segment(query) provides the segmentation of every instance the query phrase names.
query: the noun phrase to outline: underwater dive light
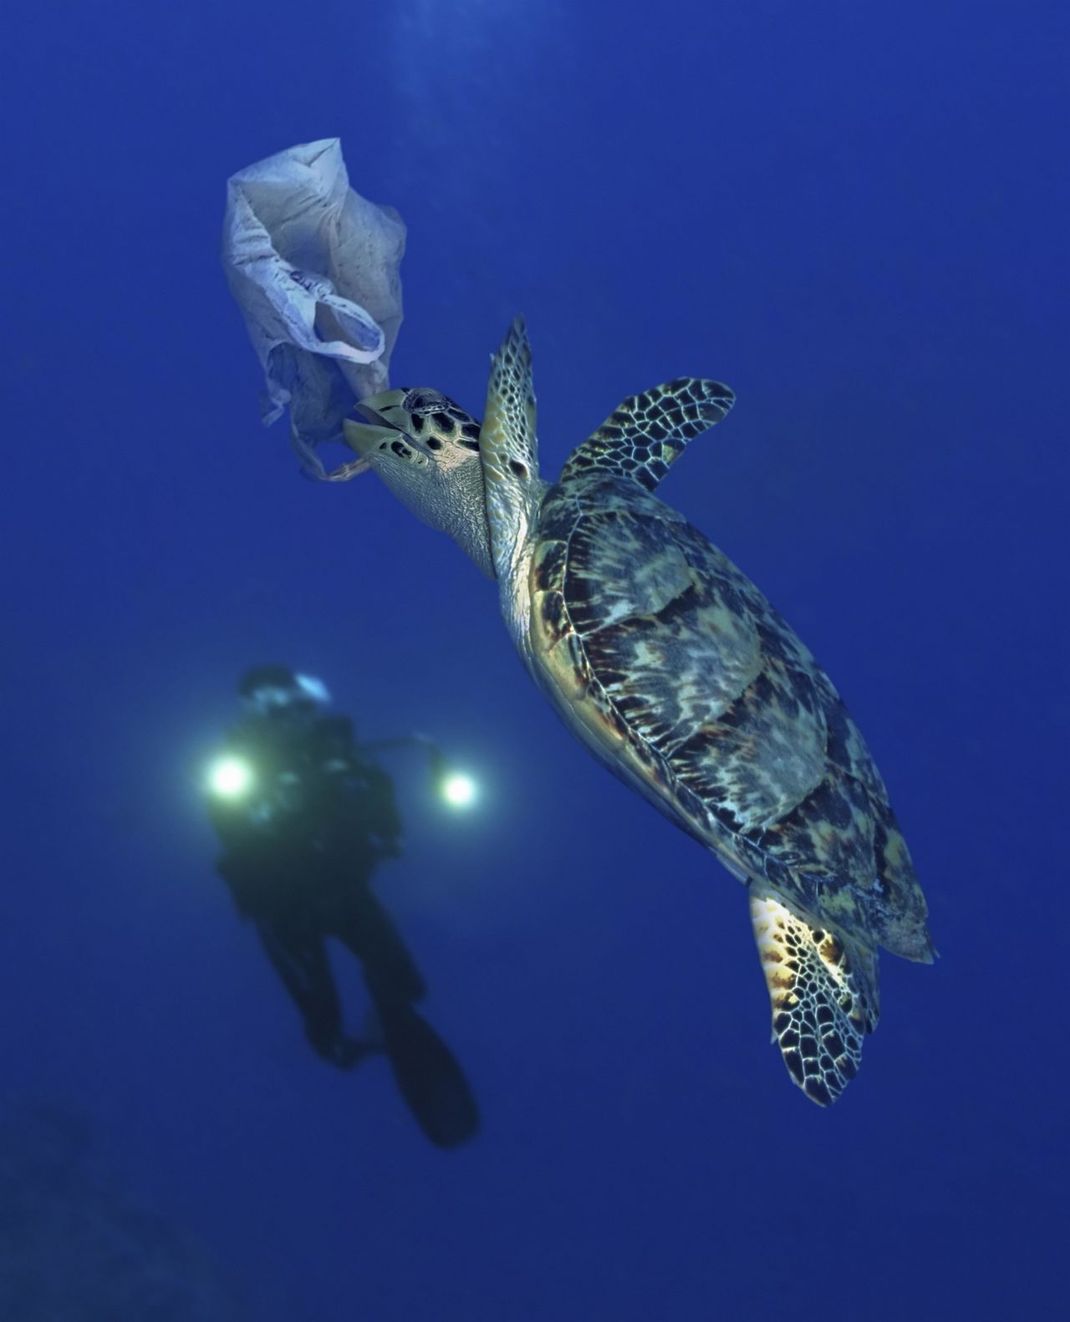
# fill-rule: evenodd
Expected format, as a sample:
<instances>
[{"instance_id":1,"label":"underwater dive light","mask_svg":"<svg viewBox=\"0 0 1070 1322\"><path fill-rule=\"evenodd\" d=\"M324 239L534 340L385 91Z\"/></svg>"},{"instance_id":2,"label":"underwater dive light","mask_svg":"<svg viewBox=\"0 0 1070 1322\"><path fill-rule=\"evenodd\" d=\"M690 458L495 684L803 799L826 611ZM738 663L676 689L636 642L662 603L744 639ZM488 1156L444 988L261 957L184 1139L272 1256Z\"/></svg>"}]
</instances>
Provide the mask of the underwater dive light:
<instances>
[{"instance_id":1,"label":"underwater dive light","mask_svg":"<svg viewBox=\"0 0 1070 1322\"><path fill-rule=\"evenodd\" d=\"M449 765L444 753L434 741L422 734L414 734L388 739L378 740L362 745L366 751L376 752L399 748L413 748L421 750L427 755L430 767L433 789L443 803L452 809L462 811L473 807L479 799L479 784L473 776Z\"/></svg>"},{"instance_id":2,"label":"underwater dive light","mask_svg":"<svg viewBox=\"0 0 1070 1322\"><path fill-rule=\"evenodd\" d=\"M440 792L444 802L452 808L467 809L474 804L478 796L478 787L476 781L468 774L458 771L452 771L444 776L440 783Z\"/></svg>"},{"instance_id":3,"label":"underwater dive light","mask_svg":"<svg viewBox=\"0 0 1070 1322\"><path fill-rule=\"evenodd\" d=\"M249 763L243 759L232 755L226 755L218 758L209 768L207 779L208 788L216 796L227 799L237 799L246 794L252 786L254 779L253 770Z\"/></svg>"}]
</instances>

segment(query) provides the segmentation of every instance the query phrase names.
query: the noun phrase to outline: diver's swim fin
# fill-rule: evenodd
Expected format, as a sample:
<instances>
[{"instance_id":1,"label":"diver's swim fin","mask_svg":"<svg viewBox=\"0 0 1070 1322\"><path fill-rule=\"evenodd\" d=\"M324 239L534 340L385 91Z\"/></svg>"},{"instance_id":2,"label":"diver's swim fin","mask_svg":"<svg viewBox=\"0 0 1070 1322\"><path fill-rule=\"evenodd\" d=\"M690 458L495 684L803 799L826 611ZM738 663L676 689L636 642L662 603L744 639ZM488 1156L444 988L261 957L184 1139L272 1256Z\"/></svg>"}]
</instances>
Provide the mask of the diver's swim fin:
<instances>
[{"instance_id":1,"label":"diver's swim fin","mask_svg":"<svg viewBox=\"0 0 1070 1322\"><path fill-rule=\"evenodd\" d=\"M408 1003L379 1008L384 1047L400 1092L427 1138L438 1147L451 1148L466 1142L478 1132L480 1120L476 1101L459 1062L431 1026Z\"/></svg>"}]
</instances>

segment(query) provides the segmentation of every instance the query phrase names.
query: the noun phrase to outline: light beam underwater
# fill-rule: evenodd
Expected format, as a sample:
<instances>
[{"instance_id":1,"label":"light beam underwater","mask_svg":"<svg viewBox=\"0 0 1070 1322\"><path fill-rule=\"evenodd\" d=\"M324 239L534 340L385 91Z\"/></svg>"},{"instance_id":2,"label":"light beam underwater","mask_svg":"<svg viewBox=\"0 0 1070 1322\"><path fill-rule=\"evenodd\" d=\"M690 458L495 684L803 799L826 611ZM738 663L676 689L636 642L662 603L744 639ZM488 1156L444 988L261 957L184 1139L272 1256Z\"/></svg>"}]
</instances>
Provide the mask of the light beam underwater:
<instances>
[{"instance_id":1,"label":"light beam underwater","mask_svg":"<svg viewBox=\"0 0 1070 1322\"><path fill-rule=\"evenodd\" d=\"M234 799L239 798L246 794L252 786L254 779L252 767L244 759L233 756L222 756L210 765L207 775L207 783L209 791L220 798Z\"/></svg>"},{"instance_id":2,"label":"light beam underwater","mask_svg":"<svg viewBox=\"0 0 1070 1322\"><path fill-rule=\"evenodd\" d=\"M446 775L441 782L440 792L444 802L452 808L467 809L474 804L478 796L478 785L471 776L463 772L455 771Z\"/></svg>"}]
</instances>

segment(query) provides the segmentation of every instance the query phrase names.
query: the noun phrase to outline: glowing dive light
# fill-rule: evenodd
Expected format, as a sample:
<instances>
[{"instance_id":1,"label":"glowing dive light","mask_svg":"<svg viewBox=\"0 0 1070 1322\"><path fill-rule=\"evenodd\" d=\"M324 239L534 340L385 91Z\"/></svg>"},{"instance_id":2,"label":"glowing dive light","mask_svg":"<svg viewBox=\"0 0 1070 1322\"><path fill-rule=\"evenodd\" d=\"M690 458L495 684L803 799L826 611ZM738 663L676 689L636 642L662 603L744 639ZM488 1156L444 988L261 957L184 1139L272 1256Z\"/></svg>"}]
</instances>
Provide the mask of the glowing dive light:
<instances>
[{"instance_id":1,"label":"glowing dive light","mask_svg":"<svg viewBox=\"0 0 1070 1322\"><path fill-rule=\"evenodd\" d=\"M208 785L212 793L223 798L234 799L246 794L253 784L253 768L244 760L234 756L222 756L209 768Z\"/></svg>"},{"instance_id":2,"label":"glowing dive light","mask_svg":"<svg viewBox=\"0 0 1070 1322\"><path fill-rule=\"evenodd\" d=\"M464 809L473 805L477 797L478 789L476 782L472 777L462 772L453 772L446 775L441 782L441 793L444 800L451 808Z\"/></svg>"}]
</instances>

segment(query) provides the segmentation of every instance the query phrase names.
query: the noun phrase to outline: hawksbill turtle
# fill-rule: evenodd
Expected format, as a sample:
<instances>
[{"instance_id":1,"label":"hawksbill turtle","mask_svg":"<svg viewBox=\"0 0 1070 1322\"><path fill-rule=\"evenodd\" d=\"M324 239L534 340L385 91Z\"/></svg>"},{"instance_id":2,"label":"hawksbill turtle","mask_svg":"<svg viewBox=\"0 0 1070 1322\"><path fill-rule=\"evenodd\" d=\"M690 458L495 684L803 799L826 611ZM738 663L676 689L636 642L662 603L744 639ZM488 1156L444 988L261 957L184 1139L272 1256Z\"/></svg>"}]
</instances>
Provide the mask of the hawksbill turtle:
<instances>
[{"instance_id":1,"label":"hawksbill turtle","mask_svg":"<svg viewBox=\"0 0 1070 1322\"><path fill-rule=\"evenodd\" d=\"M434 389L393 390L363 401L370 424L347 422L348 443L416 515L454 538L499 585L502 613L527 668L574 733L611 770L714 854L748 889L752 924L771 1002L773 1036L793 1081L819 1106L835 1101L859 1067L862 1043L878 1019L877 947L923 963L933 959L924 899L879 773L839 694L807 648L749 579L679 513L654 497L657 486L690 441L724 418L735 400L727 386L686 376L627 399L570 455L556 484L539 478L530 350L522 321L516 321L493 359L483 423Z\"/></svg>"}]
</instances>

